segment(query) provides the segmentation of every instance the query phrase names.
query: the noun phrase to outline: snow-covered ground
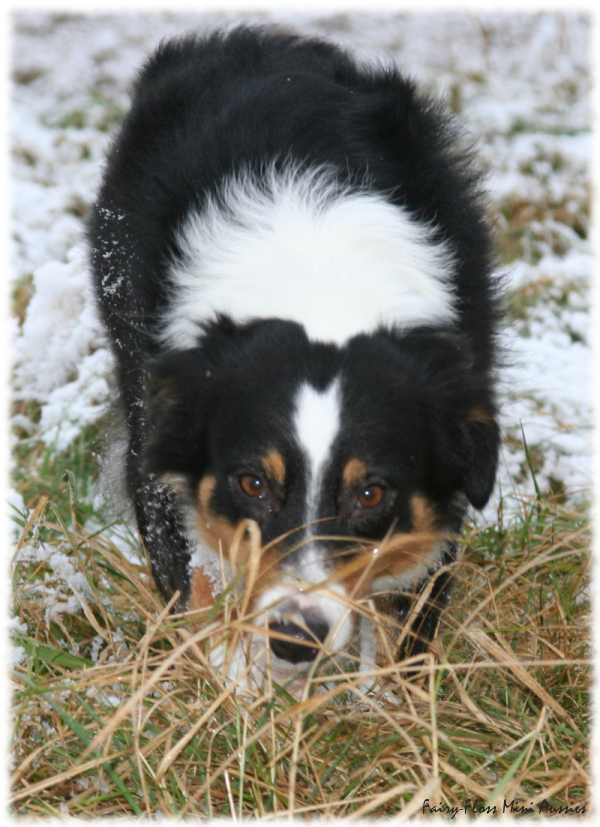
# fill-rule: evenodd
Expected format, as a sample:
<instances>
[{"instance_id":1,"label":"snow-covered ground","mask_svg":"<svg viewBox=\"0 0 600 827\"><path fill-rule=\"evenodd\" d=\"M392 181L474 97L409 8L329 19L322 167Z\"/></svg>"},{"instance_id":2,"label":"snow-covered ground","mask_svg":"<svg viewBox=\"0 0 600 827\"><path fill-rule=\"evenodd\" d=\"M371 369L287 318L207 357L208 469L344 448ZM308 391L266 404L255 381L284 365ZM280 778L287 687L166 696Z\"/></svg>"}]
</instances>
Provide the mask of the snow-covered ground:
<instances>
[{"instance_id":1,"label":"snow-covered ground","mask_svg":"<svg viewBox=\"0 0 600 827\"><path fill-rule=\"evenodd\" d=\"M425 89L445 96L479 142L481 154L490 167L490 189L503 248L507 284L514 293L503 387L503 421L506 437L498 492L534 491L523 444L524 433L539 488L565 489L573 498L591 488L592 363L589 330L592 259L588 238L591 150L590 97L590 19L581 14L361 14L269 13L250 15L141 14L70 16L28 12L15 15L12 43L13 91L12 120L13 148L12 182L14 283L32 286L24 320L14 320L14 397L41 402L41 421L32 423L19 413L15 424L62 449L88 424L100 417L107 396L111 362L87 289L83 218L98 182L103 153L128 100L128 87L141 61L161 38L242 20L278 21L304 32L329 36L367 56L387 53Z\"/></svg>"}]
</instances>

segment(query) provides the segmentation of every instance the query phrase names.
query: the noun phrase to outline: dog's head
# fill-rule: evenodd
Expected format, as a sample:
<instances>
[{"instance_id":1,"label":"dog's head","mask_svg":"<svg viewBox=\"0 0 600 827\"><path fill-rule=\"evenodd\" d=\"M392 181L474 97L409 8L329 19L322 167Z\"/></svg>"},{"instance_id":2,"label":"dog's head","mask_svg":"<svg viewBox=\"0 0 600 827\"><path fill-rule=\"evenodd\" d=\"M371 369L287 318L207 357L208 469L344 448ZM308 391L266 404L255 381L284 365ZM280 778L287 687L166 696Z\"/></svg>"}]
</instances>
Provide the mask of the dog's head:
<instances>
[{"instance_id":1,"label":"dog's head","mask_svg":"<svg viewBox=\"0 0 600 827\"><path fill-rule=\"evenodd\" d=\"M382 592L409 590L439 563L444 543L459 528L466 501L482 508L491 493L497 464L498 434L489 382L473 370L471 354L455 333L423 329L402 333L383 330L350 339L344 347L310 341L299 324L271 319L239 326L223 318L206 328L197 348L167 353L152 367L147 406L149 437L145 453L146 469L157 477L179 481L201 553L227 558L228 549L245 547L234 539L241 524L258 526L263 551L253 573L255 626L269 627L271 655L291 672L314 658L318 649L346 650L355 634L355 622L347 601ZM206 590L195 586L192 572L190 609L206 603Z\"/></svg>"}]
</instances>

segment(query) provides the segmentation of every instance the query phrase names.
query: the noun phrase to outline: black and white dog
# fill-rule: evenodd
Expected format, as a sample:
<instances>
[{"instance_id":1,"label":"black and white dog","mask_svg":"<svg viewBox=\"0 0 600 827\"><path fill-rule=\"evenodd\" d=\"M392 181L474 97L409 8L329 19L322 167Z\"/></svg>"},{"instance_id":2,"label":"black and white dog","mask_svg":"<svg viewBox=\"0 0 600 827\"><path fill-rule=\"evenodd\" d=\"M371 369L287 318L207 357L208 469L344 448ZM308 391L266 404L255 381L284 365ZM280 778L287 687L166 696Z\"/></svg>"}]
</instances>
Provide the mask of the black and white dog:
<instances>
[{"instance_id":1,"label":"black and white dog","mask_svg":"<svg viewBox=\"0 0 600 827\"><path fill-rule=\"evenodd\" d=\"M292 677L320 652L357 650L367 665L383 657L374 628L351 611L351 600L368 601L393 624L405 620L412 600L440 567L452 561L466 506L484 507L494 484L499 440L494 389L498 305L489 234L481 198L480 176L447 114L391 66L364 65L329 43L274 31L243 27L203 38L192 36L162 44L137 77L132 106L110 151L89 231L96 295L118 365L118 386L128 428L127 485L159 588L167 600L179 593L176 610L199 609L213 604L231 573L228 551L241 525L259 529L262 548L250 607L256 631L249 646L257 675L267 653L277 677ZM421 651L434 633L450 577L438 577L402 651ZM229 669L235 678L243 667L241 654Z\"/></svg>"}]
</instances>

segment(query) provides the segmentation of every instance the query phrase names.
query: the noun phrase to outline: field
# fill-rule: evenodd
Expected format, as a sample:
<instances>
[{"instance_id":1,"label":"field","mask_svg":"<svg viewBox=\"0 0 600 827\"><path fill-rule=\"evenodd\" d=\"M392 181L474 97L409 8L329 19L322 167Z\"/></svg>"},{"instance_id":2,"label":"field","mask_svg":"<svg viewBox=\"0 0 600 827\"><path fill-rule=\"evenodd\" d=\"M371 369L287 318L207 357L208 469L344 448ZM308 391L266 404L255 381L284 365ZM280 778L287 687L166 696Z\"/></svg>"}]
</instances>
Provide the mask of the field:
<instances>
[{"instance_id":1,"label":"field","mask_svg":"<svg viewBox=\"0 0 600 827\"><path fill-rule=\"evenodd\" d=\"M352 670L333 676L324 690L313 680L299 703L275 684L250 702L241 700L207 663L206 654L215 632L228 642L244 629L243 598L227 593L222 609L240 614L216 629L210 615L201 631L190 636L182 619L168 615L155 589L132 526L109 512L98 481L98 461L112 366L88 293L82 230L106 146L127 104L127 88L141 59L162 36L230 21L226 15L168 15L79 16L21 13L13 18L12 196L13 206L12 354L13 358L11 509L12 662L11 811L16 816L162 816L360 819L375 816L516 814L549 816L590 812L591 627L590 560L591 442L590 251L590 20L581 15L366 15L264 14L251 18L289 23L303 31L328 35L369 55L385 51L430 90L443 95L474 137L489 172L490 203L507 290L506 368L502 377L504 445L497 491L483 514L473 514L465 529L463 557L455 567L456 590L430 653L378 674L376 690L366 693Z\"/></svg>"}]
</instances>

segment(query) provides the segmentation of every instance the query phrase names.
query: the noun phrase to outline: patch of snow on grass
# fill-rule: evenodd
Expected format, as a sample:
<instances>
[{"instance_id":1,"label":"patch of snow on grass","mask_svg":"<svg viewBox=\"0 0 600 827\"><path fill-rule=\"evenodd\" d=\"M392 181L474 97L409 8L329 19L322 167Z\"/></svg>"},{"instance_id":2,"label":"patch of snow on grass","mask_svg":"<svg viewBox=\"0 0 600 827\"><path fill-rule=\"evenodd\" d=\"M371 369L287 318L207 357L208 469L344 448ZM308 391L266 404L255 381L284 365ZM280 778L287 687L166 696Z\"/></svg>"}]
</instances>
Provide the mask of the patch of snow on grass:
<instances>
[{"instance_id":1,"label":"patch of snow on grass","mask_svg":"<svg viewBox=\"0 0 600 827\"><path fill-rule=\"evenodd\" d=\"M146 14L75 16L25 12L14 15L13 66L15 81L13 111L13 252L15 284L30 285L32 296L14 342L15 398L40 403L40 418L30 425L47 444L62 449L103 412L112 365L87 287L88 275L82 245L84 215L95 194L104 151L127 105L129 87L141 62L161 38L245 20L289 24L301 32L328 36L368 58L385 53L428 90L445 96L478 141L479 152L489 166L492 205L497 211L511 301L512 328L507 336L509 367L502 376L505 443L498 490L503 493L561 486L571 493L591 487L591 353L588 329L592 262L588 239L591 143L590 112L589 18L579 13L499 14L321 14L282 11L250 14Z\"/></svg>"}]
</instances>

